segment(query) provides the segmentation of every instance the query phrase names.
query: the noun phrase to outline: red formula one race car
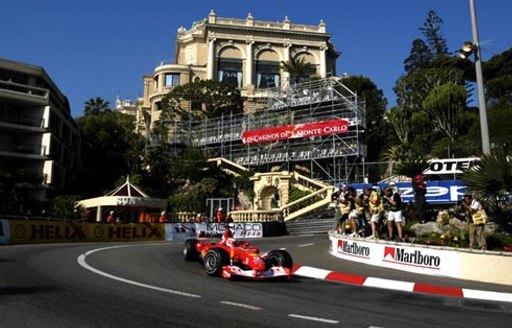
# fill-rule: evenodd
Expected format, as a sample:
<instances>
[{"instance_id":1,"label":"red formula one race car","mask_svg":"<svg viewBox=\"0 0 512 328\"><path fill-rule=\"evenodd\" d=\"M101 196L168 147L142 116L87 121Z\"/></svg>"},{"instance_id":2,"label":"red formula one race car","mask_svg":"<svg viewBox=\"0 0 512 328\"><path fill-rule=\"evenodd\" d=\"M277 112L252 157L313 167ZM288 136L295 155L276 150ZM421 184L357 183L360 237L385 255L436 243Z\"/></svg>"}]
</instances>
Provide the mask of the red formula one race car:
<instances>
[{"instance_id":1,"label":"red formula one race car","mask_svg":"<svg viewBox=\"0 0 512 328\"><path fill-rule=\"evenodd\" d=\"M183 253L186 261L198 261L202 263L206 274L213 276L221 276L228 279L237 277L241 278L258 279L281 278L289 279L292 272L293 261L289 253L283 250L273 250L265 254L261 254L258 248L245 241L236 241L232 238L215 243L215 242L191 239L186 241Z\"/></svg>"}]
</instances>

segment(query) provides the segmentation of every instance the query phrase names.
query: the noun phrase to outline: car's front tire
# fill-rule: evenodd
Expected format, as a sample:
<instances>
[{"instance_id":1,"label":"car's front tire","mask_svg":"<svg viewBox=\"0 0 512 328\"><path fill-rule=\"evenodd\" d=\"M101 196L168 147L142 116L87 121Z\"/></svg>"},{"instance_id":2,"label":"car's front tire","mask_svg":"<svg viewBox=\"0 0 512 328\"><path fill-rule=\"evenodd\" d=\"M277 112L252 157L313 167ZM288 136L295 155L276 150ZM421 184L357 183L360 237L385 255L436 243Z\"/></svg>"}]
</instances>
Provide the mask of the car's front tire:
<instances>
[{"instance_id":1,"label":"car's front tire","mask_svg":"<svg viewBox=\"0 0 512 328\"><path fill-rule=\"evenodd\" d=\"M206 273L211 276L217 276L221 275L223 267L224 266L229 264L229 256L225 250L220 248L213 248L208 251L203 258L203 266Z\"/></svg>"},{"instance_id":2,"label":"car's front tire","mask_svg":"<svg viewBox=\"0 0 512 328\"><path fill-rule=\"evenodd\" d=\"M272 267L281 266L288 269L292 270L293 265L293 261L291 256L287 251L283 250L273 250L268 253L268 254L265 261L267 270L271 268Z\"/></svg>"}]
</instances>

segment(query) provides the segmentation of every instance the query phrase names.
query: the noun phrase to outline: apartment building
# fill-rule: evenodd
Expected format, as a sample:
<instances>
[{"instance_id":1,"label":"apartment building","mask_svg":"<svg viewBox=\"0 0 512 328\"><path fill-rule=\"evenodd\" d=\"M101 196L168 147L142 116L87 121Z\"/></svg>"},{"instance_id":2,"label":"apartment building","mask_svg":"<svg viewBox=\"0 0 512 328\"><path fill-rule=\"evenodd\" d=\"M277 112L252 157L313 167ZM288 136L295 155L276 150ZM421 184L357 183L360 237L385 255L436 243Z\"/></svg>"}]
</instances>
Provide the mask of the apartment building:
<instances>
[{"instance_id":1,"label":"apartment building","mask_svg":"<svg viewBox=\"0 0 512 328\"><path fill-rule=\"evenodd\" d=\"M80 137L78 127L71 115L70 106L67 99L42 67L0 58L0 171L22 171L30 172L40 175L41 179L40 184L30 186L28 198L41 201L51 198L73 181L76 172L81 164L80 159Z\"/></svg>"},{"instance_id":2,"label":"apartment building","mask_svg":"<svg viewBox=\"0 0 512 328\"><path fill-rule=\"evenodd\" d=\"M177 32L174 58L173 62L163 61L156 67L151 75L144 77L144 86L142 108L149 114L151 124L159 119L160 110L159 103L164 95L174 87L201 79L211 79L232 84L240 89L246 110L265 107L269 88L285 86L289 83L289 74L283 70L280 64L293 58L311 64L312 70L304 78L313 76L324 77L335 75L336 60L339 55L330 39L325 22L320 21L318 25L293 24L286 16L282 22L258 21L250 14L244 19L226 18L218 17L212 9L207 18L193 23L190 29L180 27ZM139 120L144 117L139 114Z\"/></svg>"}]
</instances>

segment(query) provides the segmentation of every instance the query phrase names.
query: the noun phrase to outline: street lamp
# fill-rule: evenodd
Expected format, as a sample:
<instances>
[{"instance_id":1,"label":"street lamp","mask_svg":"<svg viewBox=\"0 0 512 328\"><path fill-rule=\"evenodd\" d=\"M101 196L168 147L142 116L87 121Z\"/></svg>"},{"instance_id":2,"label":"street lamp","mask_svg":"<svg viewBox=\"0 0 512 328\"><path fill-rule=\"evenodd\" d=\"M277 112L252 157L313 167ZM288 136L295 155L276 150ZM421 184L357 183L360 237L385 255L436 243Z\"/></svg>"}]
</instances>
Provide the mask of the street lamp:
<instances>
[{"instance_id":1,"label":"street lamp","mask_svg":"<svg viewBox=\"0 0 512 328\"><path fill-rule=\"evenodd\" d=\"M481 58L476 13L474 0L470 0L470 7L472 27L473 41L465 41L463 47L459 53L462 58L468 58L469 55L474 54L475 56L475 65L478 95L479 107L480 125L481 129L482 149L483 154L491 154L488 128L486 108L484 91Z\"/></svg>"}]
</instances>

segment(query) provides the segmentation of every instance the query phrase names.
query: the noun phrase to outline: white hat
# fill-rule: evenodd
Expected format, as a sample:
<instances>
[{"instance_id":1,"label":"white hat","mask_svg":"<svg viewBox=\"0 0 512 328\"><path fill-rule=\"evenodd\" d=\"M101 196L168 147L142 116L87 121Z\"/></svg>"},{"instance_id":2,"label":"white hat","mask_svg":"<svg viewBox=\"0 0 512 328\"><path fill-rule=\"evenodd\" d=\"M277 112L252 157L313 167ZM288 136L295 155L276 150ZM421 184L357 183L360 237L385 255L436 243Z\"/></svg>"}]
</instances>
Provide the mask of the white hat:
<instances>
[{"instance_id":1,"label":"white hat","mask_svg":"<svg viewBox=\"0 0 512 328\"><path fill-rule=\"evenodd\" d=\"M397 184L395 182L391 182L390 181L389 186L394 186Z\"/></svg>"},{"instance_id":2,"label":"white hat","mask_svg":"<svg viewBox=\"0 0 512 328\"><path fill-rule=\"evenodd\" d=\"M114 214L114 211L111 211L108 213L113 214Z\"/></svg>"},{"instance_id":3,"label":"white hat","mask_svg":"<svg viewBox=\"0 0 512 328\"><path fill-rule=\"evenodd\" d=\"M219 206L218 211L222 211L222 208L220 207Z\"/></svg>"},{"instance_id":4,"label":"white hat","mask_svg":"<svg viewBox=\"0 0 512 328\"><path fill-rule=\"evenodd\" d=\"M199 212L196 217L201 217L201 214Z\"/></svg>"},{"instance_id":5,"label":"white hat","mask_svg":"<svg viewBox=\"0 0 512 328\"><path fill-rule=\"evenodd\" d=\"M161 214L163 216L167 213L164 211L162 211Z\"/></svg>"}]
</instances>

